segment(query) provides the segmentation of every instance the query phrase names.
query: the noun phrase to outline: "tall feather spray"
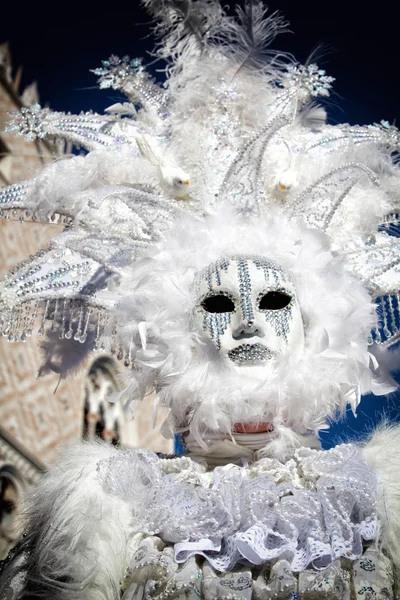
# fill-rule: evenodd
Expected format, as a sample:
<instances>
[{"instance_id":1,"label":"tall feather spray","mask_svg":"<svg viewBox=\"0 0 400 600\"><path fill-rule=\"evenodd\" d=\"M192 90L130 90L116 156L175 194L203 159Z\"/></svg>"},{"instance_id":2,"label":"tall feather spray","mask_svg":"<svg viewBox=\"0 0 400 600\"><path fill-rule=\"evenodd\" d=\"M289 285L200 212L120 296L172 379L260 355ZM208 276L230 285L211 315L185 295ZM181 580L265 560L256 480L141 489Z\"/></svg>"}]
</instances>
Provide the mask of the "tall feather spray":
<instances>
[{"instance_id":1,"label":"tall feather spray","mask_svg":"<svg viewBox=\"0 0 400 600\"><path fill-rule=\"evenodd\" d=\"M221 21L223 14L220 4L217 0L143 0L144 5L156 21L155 34L163 38L158 47L159 54L162 58L175 60L183 55L187 50L194 50L201 51L205 45L207 37L213 29L218 26Z\"/></svg>"},{"instance_id":2,"label":"tall feather spray","mask_svg":"<svg viewBox=\"0 0 400 600\"><path fill-rule=\"evenodd\" d=\"M270 46L278 34L288 31L288 24L277 11L267 15L268 10L261 0L247 0L244 7L236 6L237 19L225 17L221 24L221 28L214 33L213 40L216 44L223 46L225 50L237 63L237 74L244 68L258 70L262 73L267 74L272 71L275 76L276 71L285 67L291 59L289 54L272 50Z\"/></svg>"}]
</instances>

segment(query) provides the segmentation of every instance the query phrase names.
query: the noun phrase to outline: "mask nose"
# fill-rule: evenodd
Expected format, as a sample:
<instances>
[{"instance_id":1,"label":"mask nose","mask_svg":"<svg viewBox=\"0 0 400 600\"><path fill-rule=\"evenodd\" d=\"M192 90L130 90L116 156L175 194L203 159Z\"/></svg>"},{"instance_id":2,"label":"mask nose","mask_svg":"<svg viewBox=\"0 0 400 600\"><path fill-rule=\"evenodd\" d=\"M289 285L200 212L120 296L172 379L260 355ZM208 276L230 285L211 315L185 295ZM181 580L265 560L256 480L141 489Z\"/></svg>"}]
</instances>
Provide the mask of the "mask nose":
<instances>
[{"instance_id":1,"label":"mask nose","mask_svg":"<svg viewBox=\"0 0 400 600\"><path fill-rule=\"evenodd\" d=\"M237 340L246 339L254 337L263 337L265 334L263 330L260 325L251 320L243 321L234 331L232 335L233 339Z\"/></svg>"}]
</instances>

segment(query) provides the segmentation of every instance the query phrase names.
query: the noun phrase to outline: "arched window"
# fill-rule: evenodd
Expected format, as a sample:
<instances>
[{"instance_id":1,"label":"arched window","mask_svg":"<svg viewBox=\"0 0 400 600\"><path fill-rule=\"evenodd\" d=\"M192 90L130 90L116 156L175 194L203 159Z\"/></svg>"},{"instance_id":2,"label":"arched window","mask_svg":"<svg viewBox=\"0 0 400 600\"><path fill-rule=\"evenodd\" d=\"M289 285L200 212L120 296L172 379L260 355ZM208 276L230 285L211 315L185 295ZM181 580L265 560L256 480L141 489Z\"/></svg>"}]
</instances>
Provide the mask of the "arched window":
<instances>
[{"instance_id":1,"label":"arched window","mask_svg":"<svg viewBox=\"0 0 400 600\"><path fill-rule=\"evenodd\" d=\"M124 417L122 407L119 401L110 401L110 398L113 393L119 391L118 376L118 368L114 360L108 356L99 356L92 364L87 374L85 381L85 396L83 430L83 439L91 439L97 437L114 445L118 445L120 441L120 434L121 428L124 422Z\"/></svg>"},{"instance_id":2,"label":"arched window","mask_svg":"<svg viewBox=\"0 0 400 600\"><path fill-rule=\"evenodd\" d=\"M24 482L22 477L14 466L10 464L4 464L0 466L0 560L4 559L7 555L9 550L20 536L19 511L21 496L25 488Z\"/></svg>"}]
</instances>

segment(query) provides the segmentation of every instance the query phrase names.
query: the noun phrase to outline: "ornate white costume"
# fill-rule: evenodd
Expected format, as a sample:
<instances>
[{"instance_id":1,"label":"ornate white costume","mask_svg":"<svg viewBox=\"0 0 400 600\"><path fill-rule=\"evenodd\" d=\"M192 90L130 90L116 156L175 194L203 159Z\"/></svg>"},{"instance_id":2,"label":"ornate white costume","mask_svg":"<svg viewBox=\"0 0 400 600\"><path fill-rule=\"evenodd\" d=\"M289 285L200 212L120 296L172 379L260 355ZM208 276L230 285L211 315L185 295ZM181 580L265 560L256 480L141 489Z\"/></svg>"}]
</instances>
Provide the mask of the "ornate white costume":
<instances>
[{"instance_id":1,"label":"ornate white costume","mask_svg":"<svg viewBox=\"0 0 400 600\"><path fill-rule=\"evenodd\" d=\"M348 443L327 451L319 450L318 431L349 403L355 412L362 393L386 394L393 389L377 368L383 352L370 353L372 345L387 348L397 343L400 327L399 309L398 168L391 156L399 147L400 133L386 123L370 126L326 125L326 110L310 102L328 95L333 80L314 65L296 66L288 56L265 49L284 24L278 15L267 16L259 1L249 2L236 21L225 15L217 0L145 0L163 37L157 53L167 61L167 83L161 88L148 77L140 60L113 57L97 70L101 86L122 90L131 102L110 107L106 114L63 115L35 106L16 115L10 129L30 137L61 136L90 150L88 154L51 164L35 180L14 185L0 193L1 207L42 219L63 219L67 227L46 250L17 268L0 287L2 331L11 341L27 338L40 318L39 334L47 332L45 369L53 368L64 375L94 348L114 353L127 367L121 394L129 407L154 389L159 402L171 408L165 434L180 433L189 456L164 459L144 450L121 452L92 444L73 449L32 494L28 535L5 569L2 582L10 599L98 600L172 598L395 598L400 562L400 497L392 478L400 461L400 433L395 429L378 432L364 448Z\"/></svg>"}]
</instances>

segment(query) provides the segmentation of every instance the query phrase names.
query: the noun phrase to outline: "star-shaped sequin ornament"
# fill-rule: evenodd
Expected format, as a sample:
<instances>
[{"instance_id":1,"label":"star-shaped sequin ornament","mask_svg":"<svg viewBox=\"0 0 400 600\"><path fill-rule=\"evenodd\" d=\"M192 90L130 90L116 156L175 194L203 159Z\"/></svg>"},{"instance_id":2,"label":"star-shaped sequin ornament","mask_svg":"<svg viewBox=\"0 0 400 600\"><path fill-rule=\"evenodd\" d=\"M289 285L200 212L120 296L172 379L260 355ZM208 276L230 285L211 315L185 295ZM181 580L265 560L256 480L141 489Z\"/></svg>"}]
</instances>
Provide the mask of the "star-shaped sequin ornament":
<instances>
[{"instance_id":1,"label":"star-shaped sequin ornament","mask_svg":"<svg viewBox=\"0 0 400 600\"><path fill-rule=\"evenodd\" d=\"M141 59L130 59L129 55L121 58L115 55L111 55L109 59L102 61L102 66L92 70L93 73L99 76L99 85L101 89L111 88L116 89L121 89L128 77L139 75L144 72Z\"/></svg>"},{"instance_id":2,"label":"star-shaped sequin ornament","mask_svg":"<svg viewBox=\"0 0 400 600\"><path fill-rule=\"evenodd\" d=\"M400 133L399 129L385 120L383 120L378 124L374 124L373 126L369 126L369 128L376 128L383 134L385 141L389 148L395 150L399 150L400 146Z\"/></svg>"},{"instance_id":3,"label":"star-shaped sequin ornament","mask_svg":"<svg viewBox=\"0 0 400 600\"><path fill-rule=\"evenodd\" d=\"M11 114L12 117L4 131L24 136L28 140L42 139L47 136L47 132L44 128L44 116L49 112L48 109L42 109L39 103L31 106L23 108L19 111Z\"/></svg>"},{"instance_id":4,"label":"star-shaped sequin ornament","mask_svg":"<svg viewBox=\"0 0 400 600\"><path fill-rule=\"evenodd\" d=\"M284 75L281 84L285 89L298 87L300 101L307 102L312 97L329 97L335 77L327 76L325 70L319 68L315 63L307 65L295 65L287 67L287 71Z\"/></svg>"}]
</instances>

